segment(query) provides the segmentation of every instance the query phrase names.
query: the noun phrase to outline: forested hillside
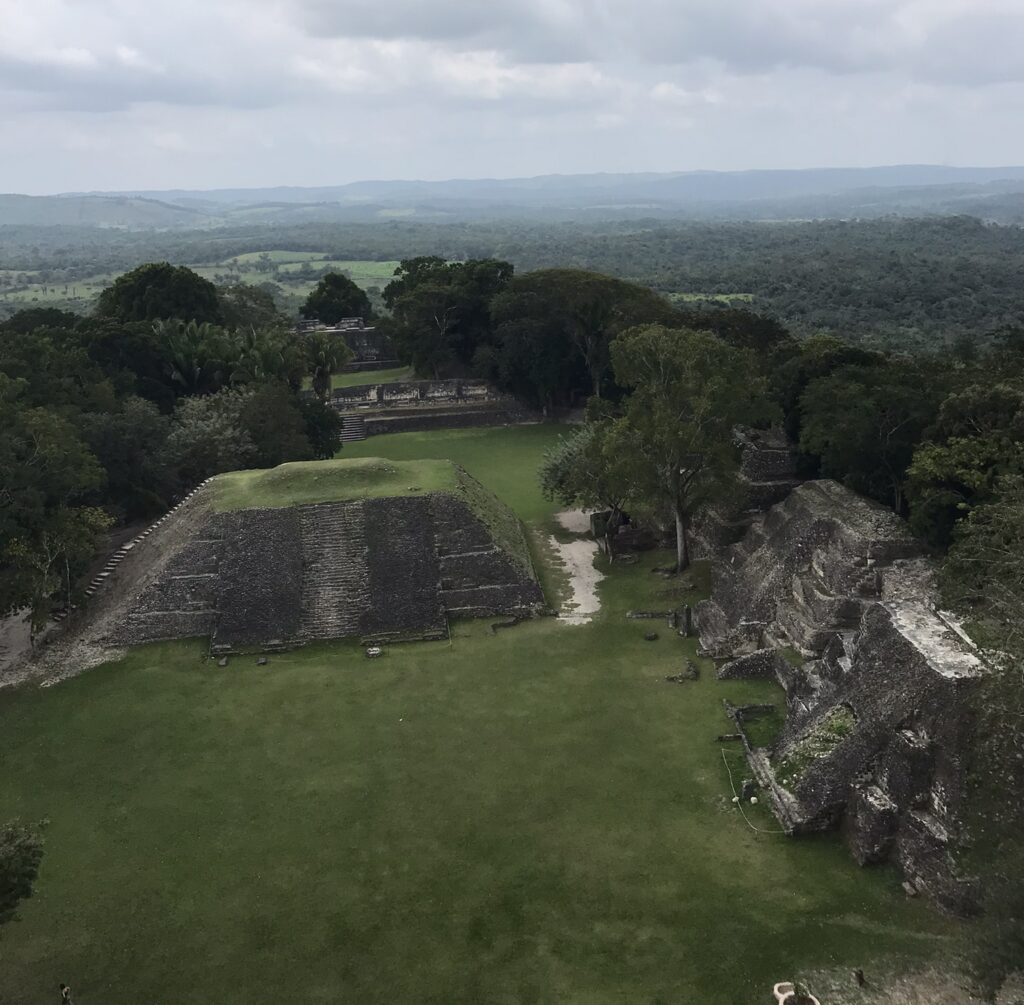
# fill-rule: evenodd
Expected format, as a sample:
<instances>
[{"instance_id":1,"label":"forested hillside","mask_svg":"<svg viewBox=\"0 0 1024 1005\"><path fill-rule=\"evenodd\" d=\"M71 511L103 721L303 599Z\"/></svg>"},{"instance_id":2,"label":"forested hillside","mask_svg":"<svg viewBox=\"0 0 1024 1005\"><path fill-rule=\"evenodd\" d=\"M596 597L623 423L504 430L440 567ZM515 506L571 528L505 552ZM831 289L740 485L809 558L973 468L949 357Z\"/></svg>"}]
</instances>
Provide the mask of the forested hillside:
<instances>
[{"instance_id":1,"label":"forested hillside","mask_svg":"<svg viewBox=\"0 0 1024 1005\"><path fill-rule=\"evenodd\" d=\"M818 221L799 223L666 223L654 221L549 224L436 224L406 223L225 228L210 231L132 232L93 228L0 227L0 317L41 303L78 309L88 305L66 303L64 287L100 275L106 279L150 259L197 266L220 264L235 256L276 249L316 253L328 259L384 262L430 254L453 260L496 258L513 263L518 273L540 268L567 267L591 269L644 284L675 299L737 299L779 319L800 336L825 331L854 340L904 349L948 346L959 340L986 342L991 333L1024 320L1024 229L986 224L969 217L912 220ZM278 305L289 309L287 296Z\"/></svg>"}]
</instances>

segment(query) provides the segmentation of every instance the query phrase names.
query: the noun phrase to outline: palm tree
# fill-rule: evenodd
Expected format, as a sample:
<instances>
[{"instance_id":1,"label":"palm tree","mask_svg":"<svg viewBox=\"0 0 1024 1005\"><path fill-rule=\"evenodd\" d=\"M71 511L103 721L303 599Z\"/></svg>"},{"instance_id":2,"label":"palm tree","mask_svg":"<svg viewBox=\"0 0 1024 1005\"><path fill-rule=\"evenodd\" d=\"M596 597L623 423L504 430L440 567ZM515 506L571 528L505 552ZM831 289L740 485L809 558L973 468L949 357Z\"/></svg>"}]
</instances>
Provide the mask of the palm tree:
<instances>
[{"instance_id":1,"label":"palm tree","mask_svg":"<svg viewBox=\"0 0 1024 1005\"><path fill-rule=\"evenodd\" d=\"M342 339L320 332L310 334L306 341L306 355L308 368L314 393L325 403L330 395L333 374L341 370L352 356L352 352Z\"/></svg>"}]
</instances>

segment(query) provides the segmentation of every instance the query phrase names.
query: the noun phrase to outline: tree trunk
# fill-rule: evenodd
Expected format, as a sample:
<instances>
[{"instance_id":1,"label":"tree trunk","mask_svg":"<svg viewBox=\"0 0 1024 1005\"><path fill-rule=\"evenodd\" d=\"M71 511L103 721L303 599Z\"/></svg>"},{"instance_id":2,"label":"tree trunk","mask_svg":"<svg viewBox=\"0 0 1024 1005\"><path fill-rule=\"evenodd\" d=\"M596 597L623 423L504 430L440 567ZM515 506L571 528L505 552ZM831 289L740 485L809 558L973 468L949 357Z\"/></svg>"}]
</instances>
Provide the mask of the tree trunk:
<instances>
[{"instance_id":1,"label":"tree trunk","mask_svg":"<svg viewBox=\"0 0 1024 1005\"><path fill-rule=\"evenodd\" d=\"M676 532L677 560L676 572L680 573L684 571L689 567L690 561L686 524L682 514L678 509L675 514Z\"/></svg>"}]
</instances>

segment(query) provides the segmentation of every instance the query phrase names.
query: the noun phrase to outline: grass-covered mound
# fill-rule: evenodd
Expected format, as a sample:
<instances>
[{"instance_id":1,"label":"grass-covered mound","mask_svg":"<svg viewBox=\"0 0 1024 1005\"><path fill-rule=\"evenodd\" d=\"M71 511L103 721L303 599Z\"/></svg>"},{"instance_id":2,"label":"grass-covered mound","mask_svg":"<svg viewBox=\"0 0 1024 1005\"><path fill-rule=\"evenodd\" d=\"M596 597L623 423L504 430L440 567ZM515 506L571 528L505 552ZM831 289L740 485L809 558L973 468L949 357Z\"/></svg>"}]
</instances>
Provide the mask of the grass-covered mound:
<instances>
[{"instance_id":1,"label":"grass-covered mound","mask_svg":"<svg viewBox=\"0 0 1024 1005\"><path fill-rule=\"evenodd\" d=\"M395 461L374 457L324 461L294 462L283 464L275 468L239 471L221 475L213 482L214 508L221 511L228 510L289 507L303 504L415 495L438 491L455 491L459 484L458 472L451 462L443 460L417 460Z\"/></svg>"}]
</instances>

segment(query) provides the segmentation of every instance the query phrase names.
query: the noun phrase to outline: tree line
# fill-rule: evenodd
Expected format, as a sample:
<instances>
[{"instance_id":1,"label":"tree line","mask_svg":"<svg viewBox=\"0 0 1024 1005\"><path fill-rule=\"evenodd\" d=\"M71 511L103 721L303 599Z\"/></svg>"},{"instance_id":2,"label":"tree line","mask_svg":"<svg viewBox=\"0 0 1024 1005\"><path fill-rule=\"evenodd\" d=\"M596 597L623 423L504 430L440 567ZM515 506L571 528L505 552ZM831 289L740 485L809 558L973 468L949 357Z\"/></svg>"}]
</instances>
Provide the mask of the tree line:
<instances>
[{"instance_id":1,"label":"tree line","mask_svg":"<svg viewBox=\"0 0 1024 1005\"><path fill-rule=\"evenodd\" d=\"M163 511L198 482L217 472L332 456L340 447L340 418L323 401L330 394L331 377L351 356L343 342L320 335L298 338L261 290L239 285L218 288L186 268L155 262L123 275L102 294L94 316L86 318L53 309L24 310L0 325L0 510L0 611L31 607L33 628L44 625L54 605L72 605L74 584L93 557L99 537L113 525L144 520ZM303 394L307 381L315 394Z\"/></svg>"},{"instance_id":2,"label":"tree line","mask_svg":"<svg viewBox=\"0 0 1024 1005\"><path fill-rule=\"evenodd\" d=\"M317 252L339 259L397 260L436 255L453 262L495 258L512 263L520 273L542 269L568 268L595 271L636 282L669 295L748 296L757 312L773 315L799 336L829 333L854 341L907 349L936 350L957 341L988 342L996 331L1024 319L1024 292L1017 278L1024 249L1024 230L963 216L918 219L816 220L801 222L674 222L646 220L547 223L519 220L467 223L406 222L227 227L212 230L162 233L63 227L0 227L0 270L45 271L57 282L71 282L99 273L116 272L157 257L179 264L215 264L240 254L276 249Z\"/></svg>"}]
</instances>

